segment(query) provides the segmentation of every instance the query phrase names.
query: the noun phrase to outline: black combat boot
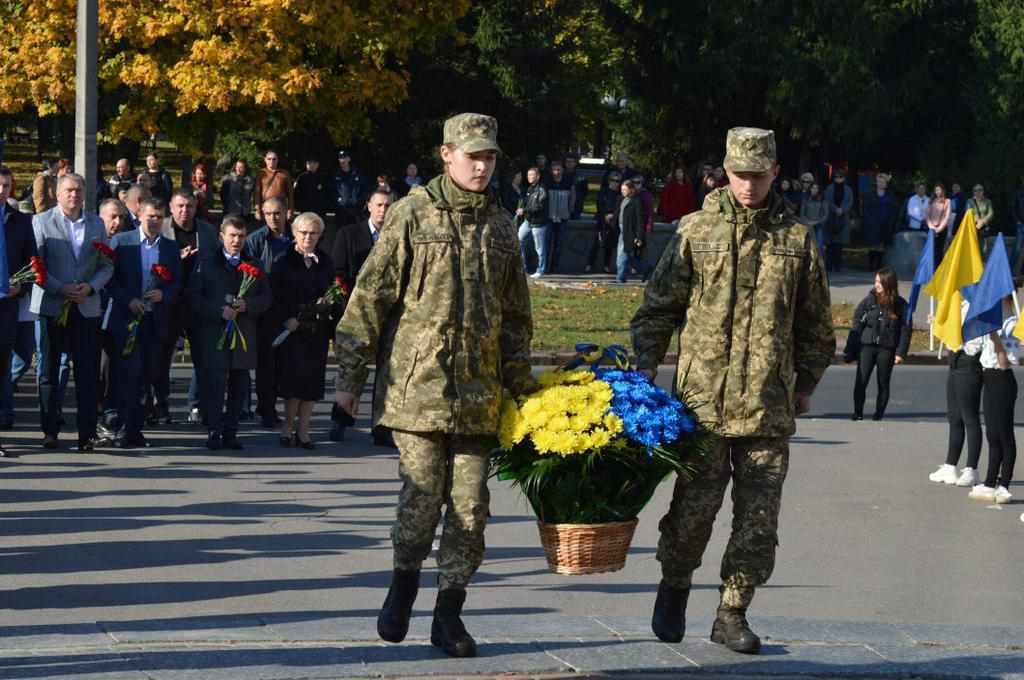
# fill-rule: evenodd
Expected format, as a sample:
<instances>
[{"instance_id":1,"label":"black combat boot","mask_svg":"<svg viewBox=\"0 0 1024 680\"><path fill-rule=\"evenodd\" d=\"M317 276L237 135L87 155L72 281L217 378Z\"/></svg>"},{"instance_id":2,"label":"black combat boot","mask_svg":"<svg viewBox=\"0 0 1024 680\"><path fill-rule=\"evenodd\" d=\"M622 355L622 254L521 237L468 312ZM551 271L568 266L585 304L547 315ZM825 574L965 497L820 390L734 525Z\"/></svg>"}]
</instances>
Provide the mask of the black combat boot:
<instances>
[{"instance_id":1,"label":"black combat boot","mask_svg":"<svg viewBox=\"0 0 1024 680\"><path fill-rule=\"evenodd\" d=\"M758 636L752 632L745 617L746 609L719 607L710 638L712 642L723 644L732 651L748 654L759 654L761 644Z\"/></svg>"},{"instance_id":2,"label":"black combat boot","mask_svg":"<svg viewBox=\"0 0 1024 680\"><path fill-rule=\"evenodd\" d=\"M460 615L466 596L466 591L462 589L447 589L439 591L435 607L431 633L431 640L432 644L439 647L450 656L458 658L475 657L477 653L477 647L475 641L466 630L461 620Z\"/></svg>"},{"instance_id":3,"label":"black combat boot","mask_svg":"<svg viewBox=\"0 0 1024 680\"><path fill-rule=\"evenodd\" d=\"M685 611L690 589L680 589L670 586L666 581L662 580L659 585L651 623L653 631L659 639L665 642L680 642L683 638L685 631Z\"/></svg>"},{"instance_id":4,"label":"black combat boot","mask_svg":"<svg viewBox=\"0 0 1024 680\"><path fill-rule=\"evenodd\" d=\"M420 570L409 570L395 569L386 599L379 614L377 625L379 637L386 641L397 643L403 641L408 631L413 605L418 592L420 576Z\"/></svg>"}]
</instances>

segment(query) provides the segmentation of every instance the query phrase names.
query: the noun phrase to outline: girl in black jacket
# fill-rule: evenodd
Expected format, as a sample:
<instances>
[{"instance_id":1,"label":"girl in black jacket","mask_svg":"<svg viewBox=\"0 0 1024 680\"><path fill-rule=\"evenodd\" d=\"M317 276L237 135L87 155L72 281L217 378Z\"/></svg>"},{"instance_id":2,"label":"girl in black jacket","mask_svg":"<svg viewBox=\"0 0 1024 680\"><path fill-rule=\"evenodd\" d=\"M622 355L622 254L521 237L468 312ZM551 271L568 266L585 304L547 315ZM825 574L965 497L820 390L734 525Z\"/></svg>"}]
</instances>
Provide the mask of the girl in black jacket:
<instances>
[{"instance_id":1,"label":"girl in black jacket","mask_svg":"<svg viewBox=\"0 0 1024 680\"><path fill-rule=\"evenodd\" d=\"M893 269L885 266L876 273L873 290L859 303L854 314L852 332L860 334L861 343L854 389L854 405L853 420L862 420L866 386L877 364L877 393L874 420L882 420L889 398L889 386L893 365L903 363L909 349L912 327L905 318L908 302L898 294L898 281Z\"/></svg>"}]
</instances>

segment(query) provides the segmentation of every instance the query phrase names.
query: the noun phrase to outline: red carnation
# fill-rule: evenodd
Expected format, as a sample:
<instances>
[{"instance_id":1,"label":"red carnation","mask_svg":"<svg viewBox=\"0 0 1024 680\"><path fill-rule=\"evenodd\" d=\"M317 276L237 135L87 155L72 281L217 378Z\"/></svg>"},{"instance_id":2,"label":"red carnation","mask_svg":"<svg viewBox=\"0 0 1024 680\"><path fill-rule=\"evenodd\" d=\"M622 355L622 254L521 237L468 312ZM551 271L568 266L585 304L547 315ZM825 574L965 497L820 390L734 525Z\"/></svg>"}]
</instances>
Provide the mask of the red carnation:
<instances>
[{"instance_id":1,"label":"red carnation","mask_svg":"<svg viewBox=\"0 0 1024 680\"><path fill-rule=\"evenodd\" d=\"M237 269L242 273L255 279L260 279L263 275L262 270L248 263L240 263Z\"/></svg>"},{"instance_id":2,"label":"red carnation","mask_svg":"<svg viewBox=\"0 0 1024 680\"><path fill-rule=\"evenodd\" d=\"M37 256L32 256L30 260L30 265L35 274L35 283L40 286L44 286L47 279L47 274L45 265L41 257Z\"/></svg>"},{"instance_id":3,"label":"red carnation","mask_svg":"<svg viewBox=\"0 0 1024 680\"><path fill-rule=\"evenodd\" d=\"M155 277L157 277L166 283L172 281L172 276L169 270L164 266L159 264L155 264L152 268L152 272Z\"/></svg>"},{"instance_id":4,"label":"red carnation","mask_svg":"<svg viewBox=\"0 0 1024 680\"><path fill-rule=\"evenodd\" d=\"M101 256L106 258L112 263L116 256L115 251L107 245L99 241L94 241L93 244L94 248L98 251Z\"/></svg>"}]
</instances>

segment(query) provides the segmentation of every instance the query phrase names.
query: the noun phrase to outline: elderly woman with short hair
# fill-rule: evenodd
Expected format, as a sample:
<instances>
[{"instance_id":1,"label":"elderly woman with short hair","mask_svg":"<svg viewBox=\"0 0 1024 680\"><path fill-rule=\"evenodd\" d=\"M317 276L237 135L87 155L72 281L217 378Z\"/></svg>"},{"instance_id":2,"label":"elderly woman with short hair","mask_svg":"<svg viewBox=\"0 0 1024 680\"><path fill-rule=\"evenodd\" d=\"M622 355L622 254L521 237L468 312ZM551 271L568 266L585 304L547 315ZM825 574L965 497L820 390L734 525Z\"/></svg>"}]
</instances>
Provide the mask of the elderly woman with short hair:
<instances>
[{"instance_id":1,"label":"elderly woman with short hair","mask_svg":"<svg viewBox=\"0 0 1024 680\"><path fill-rule=\"evenodd\" d=\"M276 365L278 369L278 394L285 402L286 415L281 433L281 444L285 446L300 446L306 449L314 449L310 433L310 421L315 403L324 397L326 365L329 344L343 309L341 304L328 304L322 299L334 281L334 265L330 257L318 246L324 231L324 221L315 213L305 212L296 217L291 226L295 244L275 258L270 277L273 300L269 321L290 332L277 350Z\"/></svg>"}]
</instances>

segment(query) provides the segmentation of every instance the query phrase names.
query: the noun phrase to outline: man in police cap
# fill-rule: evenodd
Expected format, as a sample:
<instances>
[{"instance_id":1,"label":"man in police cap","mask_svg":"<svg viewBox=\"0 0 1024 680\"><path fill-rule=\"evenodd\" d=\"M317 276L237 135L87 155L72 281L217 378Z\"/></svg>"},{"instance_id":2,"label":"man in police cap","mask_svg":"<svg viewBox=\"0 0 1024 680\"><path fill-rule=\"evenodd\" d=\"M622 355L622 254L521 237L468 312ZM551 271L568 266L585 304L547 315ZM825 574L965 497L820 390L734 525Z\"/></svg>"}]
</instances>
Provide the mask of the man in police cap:
<instances>
[{"instance_id":1,"label":"man in police cap","mask_svg":"<svg viewBox=\"0 0 1024 680\"><path fill-rule=\"evenodd\" d=\"M423 186L415 187L388 211L379 238L360 272L338 328L335 347L338 364L336 404L354 417L370 363L381 343L391 342L391 351L379 367L380 413L375 409L373 424L390 427L400 452L400 473L403 483L391 535L394 548L394 571L390 588L378 619L378 635L391 643L405 638L418 588L422 561L429 555L442 507L446 507L438 557L438 592L430 640L453 657L475 656L477 646L460 619L469 581L482 562L489 501L487 486L489 452L494 449L503 389L519 395L535 387L530 368L531 315L527 281L511 217L488 188L498 153L496 119L466 112L446 120L440 153L446 172Z\"/></svg>"},{"instance_id":2,"label":"man in police cap","mask_svg":"<svg viewBox=\"0 0 1024 680\"><path fill-rule=\"evenodd\" d=\"M721 599L710 639L740 653L758 653L761 642L747 624L746 613L756 587L766 582L773 570L782 486L788 466L788 440L795 430L795 417L808 410L810 396L833 356L835 348L827 281L812 230L786 215L781 197L770 190L778 171L773 131L736 127L728 132L725 163L729 184L707 194L701 211L684 217L646 287L644 301L632 320L632 336L638 368L653 378L675 331L681 332L675 389L693 404L701 423L721 437L691 480L677 479L671 506L661 522L658 556L663 571L652 619L652 629L663 641L676 642L684 637L685 611L693 571L699 566L728 482L733 481L733 530L721 564Z\"/></svg>"}]
</instances>

